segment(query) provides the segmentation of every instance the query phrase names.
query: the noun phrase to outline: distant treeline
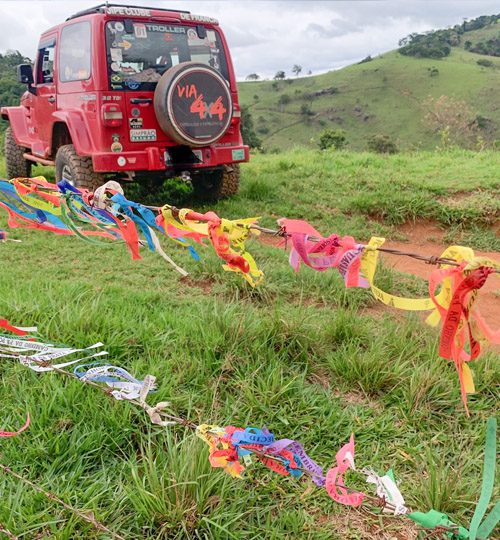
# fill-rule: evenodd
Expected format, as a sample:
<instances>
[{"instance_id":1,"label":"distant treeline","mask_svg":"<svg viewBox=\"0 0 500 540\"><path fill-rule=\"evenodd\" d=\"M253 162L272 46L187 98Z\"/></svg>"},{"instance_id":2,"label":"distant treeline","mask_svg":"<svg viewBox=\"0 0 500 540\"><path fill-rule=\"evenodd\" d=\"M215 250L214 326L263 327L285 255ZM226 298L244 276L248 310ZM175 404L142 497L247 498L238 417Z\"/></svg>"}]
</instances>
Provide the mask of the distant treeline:
<instances>
[{"instance_id":1,"label":"distant treeline","mask_svg":"<svg viewBox=\"0 0 500 540\"><path fill-rule=\"evenodd\" d=\"M452 28L432 31L421 34L413 33L399 41L399 52L404 55L426 58L442 58L448 56L451 51L451 47L459 46L463 42L464 48L469 51L481 54L495 56L500 56L500 31L499 36L483 41L473 43L464 36L466 33L489 26L496 25L500 19L500 14L497 15L483 16L456 25Z\"/></svg>"},{"instance_id":2,"label":"distant treeline","mask_svg":"<svg viewBox=\"0 0 500 540\"><path fill-rule=\"evenodd\" d=\"M26 86L17 82L16 66L23 63L31 63L31 60L23 56L17 51L8 51L4 54L0 54L0 106L18 105L22 94L26 91ZM6 121L0 120L0 134L4 131L7 125Z\"/></svg>"}]
</instances>

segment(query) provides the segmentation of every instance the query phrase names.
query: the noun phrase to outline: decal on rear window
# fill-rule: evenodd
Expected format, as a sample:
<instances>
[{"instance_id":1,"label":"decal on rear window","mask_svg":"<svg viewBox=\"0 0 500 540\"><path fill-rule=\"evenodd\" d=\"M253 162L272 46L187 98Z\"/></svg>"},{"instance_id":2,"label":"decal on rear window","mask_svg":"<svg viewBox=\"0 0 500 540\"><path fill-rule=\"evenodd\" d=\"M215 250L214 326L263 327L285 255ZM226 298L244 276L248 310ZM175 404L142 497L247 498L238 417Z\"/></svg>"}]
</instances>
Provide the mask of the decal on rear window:
<instances>
[{"instance_id":1,"label":"decal on rear window","mask_svg":"<svg viewBox=\"0 0 500 540\"><path fill-rule=\"evenodd\" d=\"M194 27L171 24L133 23L133 33L127 33L123 23L119 21L111 21L106 24L106 34L108 69L108 75L111 88L116 89L135 91L153 91L162 75L171 67L183 62L190 61L198 62L209 66L218 71L228 81L229 77L226 58L218 32L210 29L200 35Z\"/></svg>"}]
</instances>

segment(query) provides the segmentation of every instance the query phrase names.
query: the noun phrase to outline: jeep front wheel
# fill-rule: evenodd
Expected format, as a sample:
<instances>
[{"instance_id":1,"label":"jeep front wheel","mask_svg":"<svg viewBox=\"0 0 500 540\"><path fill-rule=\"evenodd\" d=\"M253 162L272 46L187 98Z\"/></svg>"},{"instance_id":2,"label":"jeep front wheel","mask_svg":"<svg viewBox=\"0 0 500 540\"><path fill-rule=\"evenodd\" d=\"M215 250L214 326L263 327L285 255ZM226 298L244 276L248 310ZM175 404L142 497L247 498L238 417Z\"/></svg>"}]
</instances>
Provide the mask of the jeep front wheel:
<instances>
[{"instance_id":1,"label":"jeep front wheel","mask_svg":"<svg viewBox=\"0 0 500 540\"><path fill-rule=\"evenodd\" d=\"M206 172L201 172L193 178L193 187L196 196L202 199L215 200L230 197L234 195L238 192L240 180L240 165L236 163L224 165L221 170Z\"/></svg>"},{"instance_id":2,"label":"jeep front wheel","mask_svg":"<svg viewBox=\"0 0 500 540\"><path fill-rule=\"evenodd\" d=\"M104 175L93 171L92 160L90 157L77 155L74 145L70 144L61 146L57 152L55 162L56 183L65 179L77 188L86 189L93 191L105 182Z\"/></svg>"},{"instance_id":3,"label":"jeep front wheel","mask_svg":"<svg viewBox=\"0 0 500 540\"><path fill-rule=\"evenodd\" d=\"M17 178L26 178L31 176L32 162L24 158L23 154L29 150L17 145L12 132L12 128L8 127L5 132L4 144L6 165L6 171L8 179Z\"/></svg>"}]
</instances>

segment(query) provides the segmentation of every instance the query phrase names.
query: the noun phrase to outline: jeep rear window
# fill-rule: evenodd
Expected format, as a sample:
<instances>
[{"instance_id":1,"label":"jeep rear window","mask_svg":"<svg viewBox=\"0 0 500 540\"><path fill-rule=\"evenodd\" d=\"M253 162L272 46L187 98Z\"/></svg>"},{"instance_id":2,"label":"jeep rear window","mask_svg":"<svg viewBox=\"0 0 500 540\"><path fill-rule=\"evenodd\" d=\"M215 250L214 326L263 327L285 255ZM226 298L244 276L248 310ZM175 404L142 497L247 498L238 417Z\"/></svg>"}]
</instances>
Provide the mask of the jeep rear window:
<instances>
[{"instance_id":1,"label":"jeep rear window","mask_svg":"<svg viewBox=\"0 0 500 540\"><path fill-rule=\"evenodd\" d=\"M197 29L189 26L155 23L133 23L133 29L127 33L124 22L120 21L111 21L106 24L106 36L108 71L110 90L130 90L149 91L154 90L159 79L167 69L182 62L191 61L203 63L217 70L228 80L227 64L223 47L218 34L213 30L206 29L203 37L199 37Z\"/></svg>"}]
</instances>

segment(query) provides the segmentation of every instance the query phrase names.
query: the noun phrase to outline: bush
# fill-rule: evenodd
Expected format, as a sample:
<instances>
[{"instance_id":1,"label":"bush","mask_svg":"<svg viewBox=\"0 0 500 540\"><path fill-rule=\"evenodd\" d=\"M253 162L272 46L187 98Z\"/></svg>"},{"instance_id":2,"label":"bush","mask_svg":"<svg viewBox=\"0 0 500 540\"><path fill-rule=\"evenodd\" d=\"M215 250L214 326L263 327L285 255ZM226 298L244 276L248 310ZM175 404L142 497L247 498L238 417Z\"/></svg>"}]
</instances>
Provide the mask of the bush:
<instances>
[{"instance_id":1,"label":"bush","mask_svg":"<svg viewBox=\"0 0 500 540\"><path fill-rule=\"evenodd\" d=\"M314 113L311 109L310 105L308 104L302 104L300 110L301 114L305 116L313 116L314 114Z\"/></svg>"},{"instance_id":2,"label":"bush","mask_svg":"<svg viewBox=\"0 0 500 540\"><path fill-rule=\"evenodd\" d=\"M374 59L370 56L372 55L368 55L368 56L362 59L359 63L360 64L366 63L371 61Z\"/></svg>"},{"instance_id":3,"label":"bush","mask_svg":"<svg viewBox=\"0 0 500 540\"><path fill-rule=\"evenodd\" d=\"M368 150L378 153L385 153L392 154L397 153L398 149L395 143L388 135L382 134L378 134L371 137L368 141Z\"/></svg>"},{"instance_id":4,"label":"bush","mask_svg":"<svg viewBox=\"0 0 500 540\"><path fill-rule=\"evenodd\" d=\"M490 60L486 59L478 59L476 63L481 66L486 67L491 67L495 64Z\"/></svg>"},{"instance_id":5,"label":"bush","mask_svg":"<svg viewBox=\"0 0 500 540\"><path fill-rule=\"evenodd\" d=\"M332 129L324 129L320 135L318 144L320 149L324 150L332 148L339 150L345 147L347 143L346 134L345 130L339 129L334 130Z\"/></svg>"},{"instance_id":6,"label":"bush","mask_svg":"<svg viewBox=\"0 0 500 540\"><path fill-rule=\"evenodd\" d=\"M285 105L290 103L291 101L291 97L287 94L281 94L278 100L278 105Z\"/></svg>"},{"instance_id":7,"label":"bush","mask_svg":"<svg viewBox=\"0 0 500 540\"><path fill-rule=\"evenodd\" d=\"M241 132L243 140L250 148L258 148L261 146L262 142L257 135L255 131L253 120L248 105L241 105Z\"/></svg>"}]
</instances>

